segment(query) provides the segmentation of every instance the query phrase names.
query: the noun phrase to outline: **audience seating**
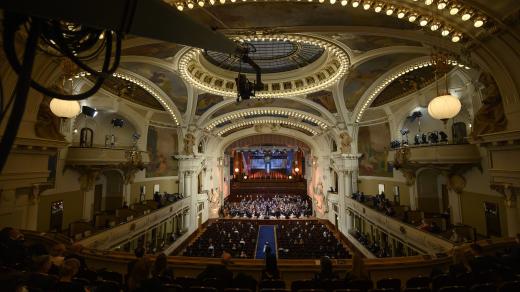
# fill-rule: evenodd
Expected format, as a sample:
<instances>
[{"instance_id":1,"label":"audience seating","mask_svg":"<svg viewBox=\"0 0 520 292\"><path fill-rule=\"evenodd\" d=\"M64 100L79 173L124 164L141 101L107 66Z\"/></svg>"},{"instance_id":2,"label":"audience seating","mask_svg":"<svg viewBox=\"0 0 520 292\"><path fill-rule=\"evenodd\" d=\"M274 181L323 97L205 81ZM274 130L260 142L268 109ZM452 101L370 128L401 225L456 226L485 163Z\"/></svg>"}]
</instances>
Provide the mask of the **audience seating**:
<instances>
[{"instance_id":1,"label":"audience seating","mask_svg":"<svg viewBox=\"0 0 520 292\"><path fill-rule=\"evenodd\" d=\"M439 292L466 292L469 290L466 287L462 286L446 286L448 287L443 287L439 289Z\"/></svg>"},{"instance_id":2,"label":"audience seating","mask_svg":"<svg viewBox=\"0 0 520 292\"><path fill-rule=\"evenodd\" d=\"M407 280L406 285L407 288L416 288L429 287L431 283L431 279L430 277L418 276L417 277L409 278L411 279Z\"/></svg>"},{"instance_id":3,"label":"audience seating","mask_svg":"<svg viewBox=\"0 0 520 292\"><path fill-rule=\"evenodd\" d=\"M386 278L387 279L382 279L377 282L377 288L382 289L388 289L392 290L396 292L400 292L401 288L401 281L400 279Z\"/></svg>"},{"instance_id":4,"label":"audience seating","mask_svg":"<svg viewBox=\"0 0 520 292\"><path fill-rule=\"evenodd\" d=\"M370 280L365 280L361 279L359 280L354 280L347 284L347 288L350 289L357 289L361 291L362 292L366 292L374 287L373 282Z\"/></svg>"},{"instance_id":5,"label":"audience seating","mask_svg":"<svg viewBox=\"0 0 520 292\"><path fill-rule=\"evenodd\" d=\"M281 280L263 280L265 281L261 281L260 284L259 288L262 289L267 289L274 288L285 289L285 281Z\"/></svg>"},{"instance_id":6,"label":"audience seating","mask_svg":"<svg viewBox=\"0 0 520 292\"><path fill-rule=\"evenodd\" d=\"M497 287L492 283L485 283L483 284L479 284L475 285L470 288L470 292L495 292L497 291Z\"/></svg>"}]
</instances>

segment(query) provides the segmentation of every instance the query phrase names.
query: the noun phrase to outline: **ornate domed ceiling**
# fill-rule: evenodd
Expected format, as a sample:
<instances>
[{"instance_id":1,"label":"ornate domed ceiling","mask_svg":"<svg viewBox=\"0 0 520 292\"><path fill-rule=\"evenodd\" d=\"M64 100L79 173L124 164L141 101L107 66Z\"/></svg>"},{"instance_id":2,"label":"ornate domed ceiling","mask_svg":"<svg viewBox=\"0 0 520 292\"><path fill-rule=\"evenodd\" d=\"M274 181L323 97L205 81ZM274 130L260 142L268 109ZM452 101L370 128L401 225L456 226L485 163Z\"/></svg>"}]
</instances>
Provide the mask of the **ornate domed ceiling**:
<instances>
[{"instance_id":1,"label":"ornate domed ceiling","mask_svg":"<svg viewBox=\"0 0 520 292\"><path fill-rule=\"evenodd\" d=\"M249 50L249 56L261 69L263 73L277 73L289 71L304 67L316 61L323 53L324 49L316 45L311 44L299 43L291 41L280 41L259 40L255 41L246 42L245 45ZM237 72L251 73L255 73L254 69L249 64L241 62L240 58L217 52L208 51L203 54L206 59L213 64L221 68Z\"/></svg>"}]
</instances>

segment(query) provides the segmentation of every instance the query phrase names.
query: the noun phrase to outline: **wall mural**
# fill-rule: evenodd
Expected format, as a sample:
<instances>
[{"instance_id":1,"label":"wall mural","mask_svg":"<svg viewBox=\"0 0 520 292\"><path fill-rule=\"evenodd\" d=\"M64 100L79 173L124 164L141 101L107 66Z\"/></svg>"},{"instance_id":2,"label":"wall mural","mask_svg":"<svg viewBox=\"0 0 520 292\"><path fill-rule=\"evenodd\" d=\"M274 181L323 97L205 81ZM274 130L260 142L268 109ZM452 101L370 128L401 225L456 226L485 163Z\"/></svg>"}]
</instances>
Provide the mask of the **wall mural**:
<instances>
[{"instance_id":1,"label":"wall mural","mask_svg":"<svg viewBox=\"0 0 520 292\"><path fill-rule=\"evenodd\" d=\"M313 93L307 95L307 99L311 99L310 100L319 104L325 108L330 112L333 113L337 113L337 111L332 92L328 91L321 91Z\"/></svg>"},{"instance_id":2,"label":"wall mural","mask_svg":"<svg viewBox=\"0 0 520 292\"><path fill-rule=\"evenodd\" d=\"M197 102L196 115L201 115L210 108L215 105L224 100L225 99L221 96L208 93L204 93L206 94L200 94L198 97Z\"/></svg>"},{"instance_id":3,"label":"wall mural","mask_svg":"<svg viewBox=\"0 0 520 292\"><path fill-rule=\"evenodd\" d=\"M359 128L358 137L358 150L362 155L359 162L359 172L361 176L369 176L392 177L392 167L387 163L387 159L389 147L388 147L391 138L389 126L387 123L382 124L362 127Z\"/></svg>"},{"instance_id":4,"label":"wall mural","mask_svg":"<svg viewBox=\"0 0 520 292\"><path fill-rule=\"evenodd\" d=\"M173 155L178 153L178 142L177 131L174 129L149 126L147 137L147 150L150 158L150 162L146 169L146 177L152 177L173 176L178 174L178 162L172 158Z\"/></svg>"},{"instance_id":5,"label":"wall mural","mask_svg":"<svg viewBox=\"0 0 520 292\"><path fill-rule=\"evenodd\" d=\"M144 56L157 58L162 59L166 59L174 56L178 51L184 47L184 46L176 44L164 42L149 44L145 45L141 45L124 49L122 50L122 54L125 55Z\"/></svg>"},{"instance_id":6,"label":"wall mural","mask_svg":"<svg viewBox=\"0 0 520 292\"><path fill-rule=\"evenodd\" d=\"M187 106L187 89L182 79L174 73L154 65L145 63L129 62L121 63L121 67L127 70L132 71L151 81L163 90L172 100L180 112L185 113Z\"/></svg>"},{"instance_id":7,"label":"wall mural","mask_svg":"<svg viewBox=\"0 0 520 292\"><path fill-rule=\"evenodd\" d=\"M420 54L395 54L393 55L385 55L368 61L352 69L351 73L348 76L344 83L343 92L346 106L348 110L352 111L361 97L365 92L378 78L389 70L397 66L402 63L420 56Z\"/></svg>"}]
</instances>

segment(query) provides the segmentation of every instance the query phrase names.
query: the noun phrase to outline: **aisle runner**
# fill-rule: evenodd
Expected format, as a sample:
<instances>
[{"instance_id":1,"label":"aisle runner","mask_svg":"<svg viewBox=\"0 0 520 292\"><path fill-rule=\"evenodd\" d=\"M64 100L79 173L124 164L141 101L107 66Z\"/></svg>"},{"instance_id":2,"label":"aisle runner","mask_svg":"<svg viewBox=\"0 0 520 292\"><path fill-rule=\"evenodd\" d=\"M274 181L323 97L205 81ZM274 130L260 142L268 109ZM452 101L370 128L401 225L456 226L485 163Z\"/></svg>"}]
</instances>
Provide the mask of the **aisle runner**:
<instances>
[{"instance_id":1,"label":"aisle runner","mask_svg":"<svg viewBox=\"0 0 520 292\"><path fill-rule=\"evenodd\" d=\"M264 251L264 246L266 242L269 242L269 244L271 248L272 253L276 252L275 225L260 225L259 227L255 258L258 259L263 259L265 258Z\"/></svg>"}]
</instances>

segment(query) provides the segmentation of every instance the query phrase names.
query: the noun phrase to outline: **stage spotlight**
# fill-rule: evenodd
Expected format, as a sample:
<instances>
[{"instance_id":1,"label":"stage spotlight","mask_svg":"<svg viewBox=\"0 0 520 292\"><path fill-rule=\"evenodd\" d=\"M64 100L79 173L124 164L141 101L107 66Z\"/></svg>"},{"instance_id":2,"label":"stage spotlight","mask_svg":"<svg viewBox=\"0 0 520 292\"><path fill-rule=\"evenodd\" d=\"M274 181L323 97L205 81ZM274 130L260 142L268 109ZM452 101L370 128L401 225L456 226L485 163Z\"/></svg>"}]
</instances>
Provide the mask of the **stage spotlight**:
<instances>
[{"instance_id":1,"label":"stage spotlight","mask_svg":"<svg viewBox=\"0 0 520 292\"><path fill-rule=\"evenodd\" d=\"M294 169L296 173L298 173L300 169L297 167Z\"/></svg>"},{"instance_id":2,"label":"stage spotlight","mask_svg":"<svg viewBox=\"0 0 520 292\"><path fill-rule=\"evenodd\" d=\"M124 125L124 120L119 118L115 118L113 120L112 118L111 124L114 126L112 127L122 128Z\"/></svg>"},{"instance_id":3,"label":"stage spotlight","mask_svg":"<svg viewBox=\"0 0 520 292\"><path fill-rule=\"evenodd\" d=\"M87 106L82 106L82 113L86 116L94 118L96 115L97 117L97 110L91 107Z\"/></svg>"},{"instance_id":4,"label":"stage spotlight","mask_svg":"<svg viewBox=\"0 0 520 292\"><path fill-rule=\"evenodd\" d=\"M292 175L288 175L290 176L287 178L292 179Z\"/></svg>"},{"instance_id":5,"label":"stage spotlight","mask_svg":"<svg viewBox=\"0 0 520 292\"><path fill-rule=\"evenodd\" d=\"M247 181L248 176L246 175L243 177L245 181L246 179Z\"/></svg>"},{"instance_id":6,"label":"stage spotlight","mask_svg":"<svg viewBox=\"0 0 520 292\"><path fill-rule=\"evenodd\" d=\"M236 174L237 173L239 172L239 168L235 168L234 170Z\"/></svg>"}]
</instances>

